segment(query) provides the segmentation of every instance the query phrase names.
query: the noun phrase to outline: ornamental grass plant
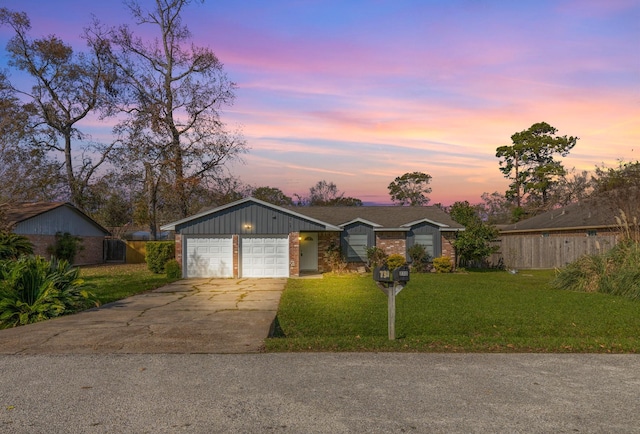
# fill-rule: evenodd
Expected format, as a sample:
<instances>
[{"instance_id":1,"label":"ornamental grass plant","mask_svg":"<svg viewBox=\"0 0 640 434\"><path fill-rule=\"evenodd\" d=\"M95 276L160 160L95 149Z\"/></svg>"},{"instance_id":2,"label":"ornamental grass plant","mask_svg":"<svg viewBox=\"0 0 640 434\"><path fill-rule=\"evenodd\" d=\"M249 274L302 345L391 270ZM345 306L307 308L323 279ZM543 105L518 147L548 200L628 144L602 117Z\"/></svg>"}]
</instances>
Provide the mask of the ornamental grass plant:
<instances>
[{"instance_id":1,"label":"ornamental grass plant","mask_svg":"<svg viewBox=\"0 0 640 434\"><path fill-rule=\"evenodd\" d=\"M557 271L556 277L552 282L552 286L559 289L588 292L598 292L620 296L636 300L640 300L640 232L637 219L629 219L624 212L620 211L620 216L616 218L621 236L621 240L610 250L601 254L585 255L574 262Z\"/></svg>"}]
</instances>

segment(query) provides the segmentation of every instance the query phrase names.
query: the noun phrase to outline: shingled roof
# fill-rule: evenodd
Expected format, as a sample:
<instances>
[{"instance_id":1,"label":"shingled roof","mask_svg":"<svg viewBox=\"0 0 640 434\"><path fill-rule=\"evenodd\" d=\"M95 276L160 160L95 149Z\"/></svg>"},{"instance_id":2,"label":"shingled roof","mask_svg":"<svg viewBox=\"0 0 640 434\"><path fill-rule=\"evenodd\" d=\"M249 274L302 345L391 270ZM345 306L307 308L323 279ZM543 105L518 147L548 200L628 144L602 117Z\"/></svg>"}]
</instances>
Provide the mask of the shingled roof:
<instances>
[{"instance_id":1,"label":"shingled roof","mask_svg":"<svg viewBox=\"0 0 640 434\"><path fill-rule=\"evenodd\" d=\"M330 206L326 207L316 206L308 207L285 207L297 213L337 226L341 226L357 220L363 220L374 224L381 228L389 229L406 227L410 224L426 220L436 224L444 231L451 231L464 230L463 226L451 219L449 215L440 208L433 206L366 206L338 207Z\"/></svg>"},{"instance_id":2,"label":"shingled roof","mask_svg":"<svg viewBox=\"0 0 640 434\"><path fill-rule=\"evenodd\" d=\"M615 213L613 214L610 207L599 205L593 201L584 201L553 210L513 224L502 227L500 233L526 232L552 230L603 229L608 229L616 227Z\"/></svg>"},{"instance_id":3,"label":"shingled roof","mask_svg":"<svg viewBox=\"0 0 640 434\"><path fill-rule=\"evenodd\" d=\"M434 206L364 206L342 207L328 206L324 207L314 206L278 206L250 197L238 201L205 211L178 221L162 225L161 230L175 230L177 226L233 207L251 202L312 220L323 225L328 225L327 230L339 230L348 223L359 221L372 225L374 229L383 230L408 230L412 226L424 221L429 222L439 227L440 231L457 231L464 230L464 226L454 221L449 215L439 208Z\"/></svg>"},{"instance_id":4,"label":"shingled roof","mask_svg":"<svg viewBox=\"0 0 640 434\"><path fill-rule=\"evenodd\" d=\"M65 202L16 202L3 206L2 208L5 218L10 225L14 225L59 207L65 205Z\"/></svg>"}]
</instances>

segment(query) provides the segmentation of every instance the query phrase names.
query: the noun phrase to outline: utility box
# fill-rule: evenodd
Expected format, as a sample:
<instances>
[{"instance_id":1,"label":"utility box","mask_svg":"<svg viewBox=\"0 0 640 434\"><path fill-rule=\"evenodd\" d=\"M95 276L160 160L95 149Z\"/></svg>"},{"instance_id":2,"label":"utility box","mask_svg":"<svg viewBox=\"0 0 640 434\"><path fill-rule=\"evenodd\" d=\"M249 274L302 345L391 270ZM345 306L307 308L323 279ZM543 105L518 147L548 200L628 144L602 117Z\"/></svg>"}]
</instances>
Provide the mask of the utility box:
<instances>
[{"instance_id":1,"label":"utility box","mask_svg":"<svg viewBox=\"0 0 640 434\"><path fill-rule=\"evenodd\" d=\"M393 280L394 282L398 282L402 284L410 281L410 272L409 267L405 266L397 267L393 272Z\"/></svg>"},{"instance_id":2,"label":"utility box","mask_svg":"<svg viewBox=\"0 0 640 434\"><path fill-rule=\"evenodd\" d=\"M373 278L375 282L392 283L393 281L393 276L386 264L380 267L375 267L373 273Z\"/></svg>"}]
</instances>

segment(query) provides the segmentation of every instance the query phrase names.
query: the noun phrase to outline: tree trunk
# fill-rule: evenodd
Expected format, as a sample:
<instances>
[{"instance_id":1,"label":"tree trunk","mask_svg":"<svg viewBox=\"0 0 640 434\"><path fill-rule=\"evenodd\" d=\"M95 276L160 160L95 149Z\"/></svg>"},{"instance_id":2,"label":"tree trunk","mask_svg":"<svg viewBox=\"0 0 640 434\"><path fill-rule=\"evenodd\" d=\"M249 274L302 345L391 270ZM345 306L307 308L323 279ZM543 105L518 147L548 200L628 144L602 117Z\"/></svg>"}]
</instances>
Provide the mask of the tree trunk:
<instances>
[{"instance_id":1,"label":"tree trunk","mask_svg":"<svg viewBox=\"0 0 640 434\"><path fill-rule=\"evenodd\" d=\"M73 170L72 147L70 131L64 131L64 137L65 145L64 149L65 159L65 166L67 182L70 192L70 199L73 204L82 210L84 210L82 194Z\"/></svg>"},{"instance_id":2,"label":"tree trunk","mask_svg":"<svg viewBox=\"0 0 640 434\"><path fill-rule=\"evenodd\" d=\"M145 172L145 182L147 193L147 209L150 234L150 240L156 241L157 227L157 183L154 179L153 169L150 163L144 162Z\"/></svg>"}]
</instances>

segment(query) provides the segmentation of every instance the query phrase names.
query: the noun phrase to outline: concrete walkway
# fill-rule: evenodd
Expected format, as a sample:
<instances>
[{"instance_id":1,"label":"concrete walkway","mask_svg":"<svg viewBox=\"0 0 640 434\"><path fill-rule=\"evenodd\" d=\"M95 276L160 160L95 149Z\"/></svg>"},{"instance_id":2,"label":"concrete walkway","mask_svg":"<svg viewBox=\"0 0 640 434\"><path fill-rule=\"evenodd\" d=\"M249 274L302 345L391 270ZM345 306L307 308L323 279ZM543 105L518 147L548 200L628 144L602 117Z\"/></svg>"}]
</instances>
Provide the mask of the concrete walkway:
<instances>
[{"instance_id":1,"label":"concrete walkway","mask_svg":"<svg viewBox=\"0 0 640 434\"><path fill-rule=\"evenodd\" d=\"M251 353L260 352L275 317L286 279L190 279L176 282L152 291L76 314L38 323L0 331L0 354L89 354L122 353L136 354L153 353Z\"/></svg>"}]
</instances>

